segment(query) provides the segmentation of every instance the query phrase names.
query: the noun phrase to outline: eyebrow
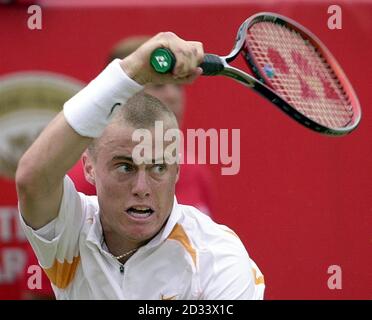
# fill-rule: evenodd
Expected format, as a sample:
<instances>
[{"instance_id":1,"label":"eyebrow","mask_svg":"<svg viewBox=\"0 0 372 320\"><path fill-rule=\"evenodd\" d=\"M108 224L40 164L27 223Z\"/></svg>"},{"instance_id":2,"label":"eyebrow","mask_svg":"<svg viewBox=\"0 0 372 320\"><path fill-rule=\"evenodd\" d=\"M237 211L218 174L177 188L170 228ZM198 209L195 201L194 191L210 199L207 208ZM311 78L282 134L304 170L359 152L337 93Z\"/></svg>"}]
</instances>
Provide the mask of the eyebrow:
<instances>
[{"instance_id":1,"label":"eyebrow","mask_svg":"<svg viewBox=\"0 0 372 320\"><path fill-rule=\"evenodd\" d=\"M114 161L127 161L133 163L134 163L134 161L132 157L128 156L115 156L111 159ZM151 160L152 164L155 164L157 161L162 160L161 164L162 163L166 162L164 157L161 158L153 159Z\"/></svg>"},{"instance_id":2,"label":"eyebrow","mask_svg":"<svg viewBox=\"0 0 372 320\"><path fill-rule=\"evenodd\" d=\"M128 156L115 156L111 159L114 161L119 160L123 161L134 162L132 157Z\"/></svg>"}]
</instances>

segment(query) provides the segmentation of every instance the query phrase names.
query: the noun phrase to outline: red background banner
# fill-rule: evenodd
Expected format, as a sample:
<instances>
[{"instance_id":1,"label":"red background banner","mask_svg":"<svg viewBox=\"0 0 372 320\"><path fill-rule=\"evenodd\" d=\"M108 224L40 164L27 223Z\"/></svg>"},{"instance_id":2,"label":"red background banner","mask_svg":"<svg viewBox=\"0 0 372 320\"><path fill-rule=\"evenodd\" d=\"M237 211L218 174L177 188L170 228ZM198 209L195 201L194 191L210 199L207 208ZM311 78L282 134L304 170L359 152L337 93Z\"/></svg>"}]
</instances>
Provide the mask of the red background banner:
<instances>
[{"instance_id":1,"label":"red background banner","mask_svg":"<svg viewBox=\"0 0 372 320\"><path fill-rule=\"evenodd\" d=\"M325 43L343 68L359 97L362 107L362 122L356 131L345 137L327 137L309 131L295 123L262 98L239 84L222 77L202 78L187 88L187 106L184 127L191 128L241 129L241 161L239 174L232 176L221 176L219 165L211 166L215 185L218 192L212 212L216 220L233 228L240 236L250 254L263 271L267 287L266 299L372 299L372 133L371 108L372 100L370 75L372 74L370 32L372 28L372 1L339 2L342 12L342 30L330 30L327 26L329 1L241 1L212 4L205 2L193 5L156 5L156 0L145 6L133 3L110 7L108 0L105 6L93 7L55 6L43 6L42 30L29 30L27 26L27 6L0 6L0 75L24 70L46 70L64 74L88 83L104 66L109 49L121 38L135 34L151 34L169 30L186 39L203 41L206 52L226 55L232 47L238 27L249 16L260 11L270 11L288 16L307 27ZM330 276L327 271L332 264L342 268L342 290L330 290L326 284ZM0 185L0 193L4 195L4 189Z\"/></svg>"}]
</instances>

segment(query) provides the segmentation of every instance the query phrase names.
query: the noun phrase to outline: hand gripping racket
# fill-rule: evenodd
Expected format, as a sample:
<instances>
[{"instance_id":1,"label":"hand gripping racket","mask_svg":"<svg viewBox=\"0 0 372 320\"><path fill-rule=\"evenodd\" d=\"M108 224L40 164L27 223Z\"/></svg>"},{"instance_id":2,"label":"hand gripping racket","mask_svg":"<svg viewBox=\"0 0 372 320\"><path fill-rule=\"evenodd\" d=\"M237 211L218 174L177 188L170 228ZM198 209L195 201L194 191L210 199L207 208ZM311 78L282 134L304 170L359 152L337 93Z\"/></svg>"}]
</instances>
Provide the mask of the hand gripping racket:
<instances>
[{"instance_id":1,"label":"hand gripping racket","mask_svg":"<svg viewBox=\"0 0 372 320\"><path fill-rule=\"evenodd\" d=\"M206 54L200 66L203 70L203 74L208 76L221 75L229 77L254 90L270 101L292 118L301 124L317 132L329 135L343 135L349 133L358 126L361 118L361 108L357 97L351 85L335 59L324 45L312 33L296 22L286 17L272 13L259 13L247 19L239 28L234 47L228 55L223 57L212 54ZM151 64L156 71L162 73L171 72L176 62L173 53L165 48L158 48L151 55ZM249 74L229 65L240 53L256 78Z\"/></svg>"}]
</instances>

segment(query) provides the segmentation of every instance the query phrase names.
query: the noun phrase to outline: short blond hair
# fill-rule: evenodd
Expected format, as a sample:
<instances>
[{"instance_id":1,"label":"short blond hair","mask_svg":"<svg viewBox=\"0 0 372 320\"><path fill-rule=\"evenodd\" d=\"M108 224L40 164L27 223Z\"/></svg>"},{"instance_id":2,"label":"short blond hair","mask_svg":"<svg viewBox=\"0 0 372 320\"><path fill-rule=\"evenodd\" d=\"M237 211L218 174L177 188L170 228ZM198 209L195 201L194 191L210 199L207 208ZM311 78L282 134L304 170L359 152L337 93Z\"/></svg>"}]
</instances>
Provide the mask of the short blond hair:
<instances>
[{"instance_id":1,"label":"short blond hair","mask_svg":"<svg viewBox=\"0 0 372 320\"><path fill-rule=\"evenodd\" d=\"M128 125L134 128L139 129L143 128L148 129L155 127L155 121L164 121L164 126L168 129L179 129L178 122L173 112L169 109L158 99L142 91L140 91L128 100L125 105L117 111L112 120L111 123L122 125ZM96 160L97 148L100 138L101 137L94 139L88 147L89 154Z\"/></svg>"}]
</instances>

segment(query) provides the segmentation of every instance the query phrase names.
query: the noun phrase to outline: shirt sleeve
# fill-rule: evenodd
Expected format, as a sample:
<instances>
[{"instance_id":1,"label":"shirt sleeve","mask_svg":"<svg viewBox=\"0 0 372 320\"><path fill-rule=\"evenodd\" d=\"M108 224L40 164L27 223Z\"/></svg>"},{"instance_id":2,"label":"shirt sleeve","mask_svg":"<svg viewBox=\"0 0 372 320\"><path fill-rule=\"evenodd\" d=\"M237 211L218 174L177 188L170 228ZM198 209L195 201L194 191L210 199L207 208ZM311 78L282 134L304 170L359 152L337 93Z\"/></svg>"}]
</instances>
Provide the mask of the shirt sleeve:
<instances>
[{"instance_id":1,"label":"shirt sleeve","mask_svg":"<svg viewBox=\"0 0 372 320\"><path fill-rule=\"evenodd\" d=\"M250 258L251 268L252 266L251 272L252 270L253 277L255 284L255 291L253 299L256 300L262 300L264 299L264 295L265 287L264 277L261 271L255 262L251 259Z\"/></svg>"},{"instance_id":2,"label":"shirt sleeve","mask_svg":"<svg viewBox=\"0 0 372 320\"><path fill-rule=\"evenodd\" d=\"M256 265L249 257L242 243L238 239L229 243L220 245L216 244L215 249L205 253L200 256L201 280L202 299L209 300L259 300L263 299L264 290L263 275Z\"/></svg>"},{"instance_id":3,"label":"shirt sleeve","mask_svg":"<svg viewBox=\"0 0 372 320\"><path fill-rule=\"evenodd\" d=\"M80 260L79 251L79 237L84 219L84 195L78 193L75 188L73 183L69 177L65 175L63 190L63 194L59 211L58 216L52 221L38 230L35 230L28 226L24 220L20 211L21 224L41 266L47 274L50 281L56 286L60 288L65 288L72 280Z\"/></svg>"}]
</instances>

